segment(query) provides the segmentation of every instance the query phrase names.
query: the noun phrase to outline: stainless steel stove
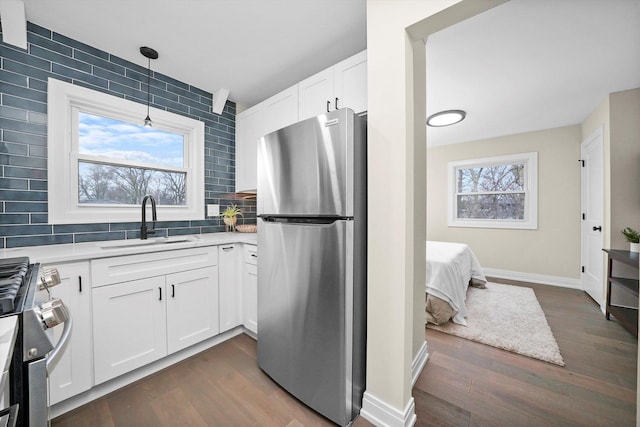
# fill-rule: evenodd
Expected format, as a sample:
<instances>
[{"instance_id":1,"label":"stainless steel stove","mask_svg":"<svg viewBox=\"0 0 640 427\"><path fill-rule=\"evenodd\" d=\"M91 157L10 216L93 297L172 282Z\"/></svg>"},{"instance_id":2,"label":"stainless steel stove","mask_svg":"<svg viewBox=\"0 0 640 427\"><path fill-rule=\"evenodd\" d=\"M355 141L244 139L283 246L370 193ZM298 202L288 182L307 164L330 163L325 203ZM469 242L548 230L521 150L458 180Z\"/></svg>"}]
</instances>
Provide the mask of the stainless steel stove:
<instances>
[{"instance_id":1,"label":"stainless steel stove","mask_svg":"<svg viewBox=\"0 0 640 427\"><path fill-rule=\"evenodd\" d=\"M67 309L60 299L51 299L47 289L61 282L56 269L42 269L39 263L30 263L28 257L0 259L0 317L16 316L18 327L10 370L10 407L0 411L0 425L33 426L47 426L48 419L47 372L51 370L66 346L70 335L72 322ZM46 330L60 324L65 326L59 342L55 346Z\"/></svg>"}]
</instances>

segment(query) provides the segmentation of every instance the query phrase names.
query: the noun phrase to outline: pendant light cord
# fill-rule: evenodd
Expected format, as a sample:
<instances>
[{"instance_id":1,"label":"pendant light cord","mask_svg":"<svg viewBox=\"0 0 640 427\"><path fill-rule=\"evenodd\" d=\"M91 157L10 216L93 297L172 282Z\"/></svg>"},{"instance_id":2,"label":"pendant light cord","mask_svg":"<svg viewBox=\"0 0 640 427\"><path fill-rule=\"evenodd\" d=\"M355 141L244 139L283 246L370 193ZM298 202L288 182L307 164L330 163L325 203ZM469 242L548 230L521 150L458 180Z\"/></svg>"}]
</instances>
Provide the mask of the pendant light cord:
<instances>
[{"instance_id":1,"label":"pendant light cord","mask_svg":"<svg viewBox=\"0 0 640 427\"><path fill-rule=\"evenodd\" d=\"M149 117L150 101L150 62L151 58L148 58L148 94L147 105L148 109L147 113L147 117Z\"/></svg>"}]
</instances>

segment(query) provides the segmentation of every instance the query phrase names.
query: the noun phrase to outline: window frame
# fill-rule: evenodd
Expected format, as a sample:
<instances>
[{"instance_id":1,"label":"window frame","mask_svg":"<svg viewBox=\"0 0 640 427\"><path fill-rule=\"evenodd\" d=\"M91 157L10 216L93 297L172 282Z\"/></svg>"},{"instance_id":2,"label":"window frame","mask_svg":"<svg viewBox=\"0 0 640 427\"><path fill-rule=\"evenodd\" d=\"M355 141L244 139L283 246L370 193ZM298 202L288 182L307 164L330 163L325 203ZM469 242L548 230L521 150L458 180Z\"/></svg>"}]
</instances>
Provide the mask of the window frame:
<instances>
[{"instance_id":1,"label":"window frame","mask_svg":"<svg viewBox=\"0 0 640 427\"><path fill-rule=\"evenodd\" d=\"M130 205L111 205L87 203L79 203L78 192L78 163L82 160L101 161L111 165L132 166L132 162L97 156L79 154L78 111L132 123L141 122L147 113L146 105L94 90L49 78L48 83L48 222L54 224L96 223L103 222L138 222L141 215L140 206ZM176 168L157 165L159 170L172 170L179 169L186 172L186 206L157 205L158 219L162 221L191 220L204 219L204 122L159 109L151 108L149 113L153 118L155 128L184 135L184 168ZM147 169L150 164L143 164Z\"/></svg>"},{"instance_id":2,"label":"window frame","mask_svg":"<svg viewBox=\"0 0 640 427\"><path fill-rule=\"evenodd\" d=\"M448 171L448 227L454 227L514 229L538 229L538 152L533 152L514 154L449 162L447 167ZM524 164L525 177L524 184L525 203L523 220L503 219L481 219L457 218L457 203L459 194L474 194L472 193L457 193L457 170L483 166L487 167L507 164ZM514 192L503 192L505 194Z\"/></svg>"}]
</instances>

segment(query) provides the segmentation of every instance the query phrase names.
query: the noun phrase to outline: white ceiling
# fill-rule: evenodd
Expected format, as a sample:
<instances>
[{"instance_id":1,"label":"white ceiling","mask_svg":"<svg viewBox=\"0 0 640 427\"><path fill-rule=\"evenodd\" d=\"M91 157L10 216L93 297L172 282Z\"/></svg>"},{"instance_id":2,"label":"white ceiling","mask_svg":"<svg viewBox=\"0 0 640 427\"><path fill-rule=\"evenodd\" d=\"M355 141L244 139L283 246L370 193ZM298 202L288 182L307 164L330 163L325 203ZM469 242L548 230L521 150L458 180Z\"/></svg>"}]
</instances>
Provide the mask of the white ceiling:
<instances>
[{"instance_id":1,"label":"white ceiling","mask_svg":"<svg viewBox=\"0 0 640 427\"><path fill-rule=\"evenodd\" d=\"M640 0L512 0L482 14L432 35L427 41L427 115L447 109L461 109L467 112L467 118L459 124L442 128L427 128L429 146L469 141L582 123L609 93L640 87Z\"/></svg>"},{"instance_id":2,"label":"white ceiling","mask_svg":"<svg viewBox=\"0 0 640 427\"><path fill-rule=\"evenodd\" d=\"M445 128L428 128L429 145L454 143L581 123L608 93L640 87L640 0L512 0L507 3L431 36L427 43L427 107L429 113L447 109L465 109L468 118L458 125ZM139 46L151 46L159 52L159 59L151 62L154 70L211 92L221 87L230 89L230 98L246 108L341 60L366 48L366 0L24 0L27 20L145 67L147 61L139 52Z\"/></svg>"},{"instance_id":3,"label":"white ceiling","mask_svg":"<svg viewBox=\"0 0 640 427\"><path fill-rule=\"evenodd\" d=\"M139 53L139 46L150 46L158 51L160 57L151 64L153 70L211 92L222 87L230 90L229 98L245 106L251 106L311 75L340 61L366 48L365 13L365 0L68 0L24 0L27 20L44 27L143 66L147 67L147 59Z\"/></svg>"}]
</instances>

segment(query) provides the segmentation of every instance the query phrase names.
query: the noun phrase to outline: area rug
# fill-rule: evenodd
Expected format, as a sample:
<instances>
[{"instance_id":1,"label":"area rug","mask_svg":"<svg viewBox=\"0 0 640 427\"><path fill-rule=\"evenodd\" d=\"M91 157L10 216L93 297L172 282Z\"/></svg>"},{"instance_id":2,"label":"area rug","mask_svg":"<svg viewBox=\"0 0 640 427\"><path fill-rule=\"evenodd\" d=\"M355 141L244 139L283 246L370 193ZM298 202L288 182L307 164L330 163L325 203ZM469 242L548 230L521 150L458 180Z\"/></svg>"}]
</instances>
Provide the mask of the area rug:
<instances>
[{"instance_id":1,"label":"area rug","mask_svg":"<svg viewBox=\"0 0 640 427\"><path fill-rule=\"evenodd\" d=\"M428 328L541 360L561 366L565 366L556 341L536 297L534 292L531 288L491 283L487 283L486 289L480 289L469 287L467 294L467 327L450 322L440 326L427 323Z\"/></svg>"}]
</instances>

